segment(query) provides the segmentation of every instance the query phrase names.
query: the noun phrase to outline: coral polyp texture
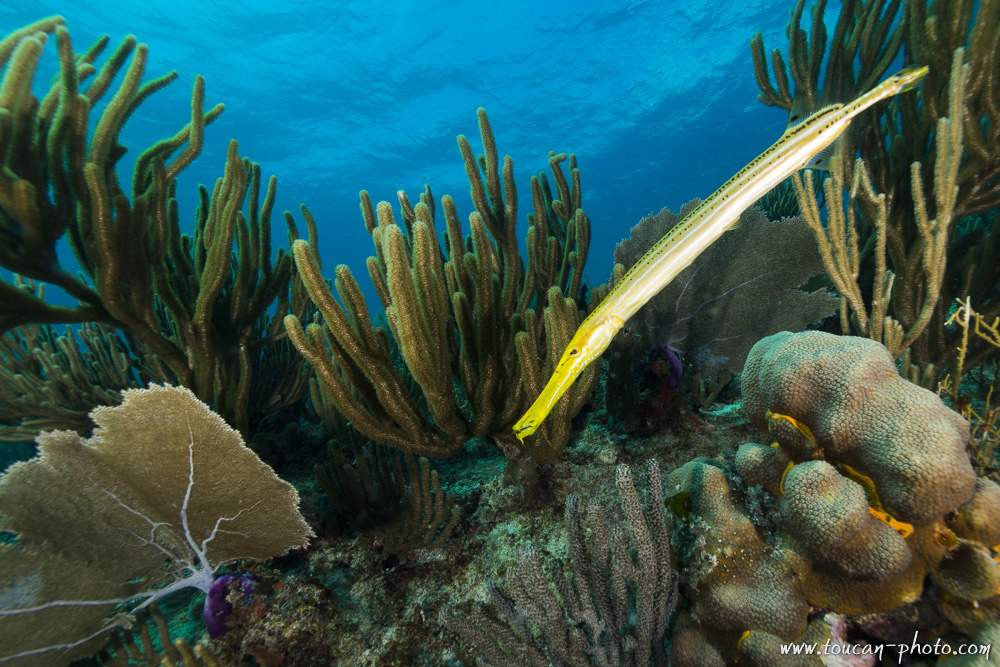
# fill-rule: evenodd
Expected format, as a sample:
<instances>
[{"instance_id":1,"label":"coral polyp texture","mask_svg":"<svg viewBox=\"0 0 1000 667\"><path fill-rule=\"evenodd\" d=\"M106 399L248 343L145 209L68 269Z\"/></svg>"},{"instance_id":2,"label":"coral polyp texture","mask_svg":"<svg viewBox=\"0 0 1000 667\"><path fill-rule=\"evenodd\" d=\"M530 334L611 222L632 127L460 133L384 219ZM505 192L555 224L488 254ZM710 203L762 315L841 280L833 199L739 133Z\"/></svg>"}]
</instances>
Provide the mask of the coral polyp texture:
<instances>
[{"instance_id":1,"label":"coral polyp texture","mask_svg":"<svg viewBox=\"0 0 1000 667\"><path fill-rule=\"evenodd\" d=\"M965 452L969 440L968 423L957 413L946 407L936 395L902 378L886 348L872 341L817 332L794 334L782 332L763 339L755 345L744 368L743 383L744 408L754 424L770 430L795 461L814 458L817 447L825 459L847 465L875 481L879 499L890 514L905 522L922 522L952 510L972 497L977 479ZM772 416L785 414L809 428L814 438L810 440L790 420Z\"/></svg>"},{"instance_id":2,"label":"coral polyp texture","mask_svg":"<svg viewBox=\"0 0 1000 667\"><path fill-rule=\"evenodd\" d=\"M693 614L677 622L672 656L675 666L741 658L753 665L761 643L800 640L806 632L810 610L825 609L848 615L888 612L928 595L925 580L930 574L934 593L950 603L948 616L959 628L970 610L995 609L1000 575L991 547L1000 541L1000 486L976 476L967 457L968 423L933 394L901 378L885 346L870 340L811 331L795 334L783 332L764 338L752 348L741 378L745 410L753 424L770 432L772 444L742 444L731 467L707 458L693 460L668 476L667 501L677 515L676 545Z\"/></svg>"}]
</instances>

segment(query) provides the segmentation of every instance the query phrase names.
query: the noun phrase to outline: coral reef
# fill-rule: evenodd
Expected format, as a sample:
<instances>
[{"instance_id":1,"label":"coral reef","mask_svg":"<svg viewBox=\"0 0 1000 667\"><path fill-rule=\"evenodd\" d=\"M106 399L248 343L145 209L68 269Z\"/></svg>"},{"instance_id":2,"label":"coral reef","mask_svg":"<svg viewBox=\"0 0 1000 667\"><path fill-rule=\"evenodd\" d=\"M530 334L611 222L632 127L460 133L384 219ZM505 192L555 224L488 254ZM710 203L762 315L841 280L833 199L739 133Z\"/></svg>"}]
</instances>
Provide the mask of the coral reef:
<instances>
[{"instance_id":1,"label":"coral reef","mask_svg":"<svg viewBox=\"0 0 1000 667\"><path fill-rule=\"evenodd\" d=\"M797 462L820 458L845 464L874 481L883 508L905 522L922 522L949 512L972 497L976 478L965 452L968 441L968 424L960 415L946 407L935 394L901 378L885 348L873 341L809 331L797 335L784 332L762 339L753 349L742 379L745 411L757 426L768 427L790 458ZM775 414L790 416L796 423Z\"/></svg>"},{"instance_id":2,"label":"coral reef","mask_svg":"<svg viewBox=\"0 0 1000 667\"><path fill-rule=\"evenodd\" d=\"M143 615L136 621L135 632L120 630L112 634L110 644L97 658L102 667L158 666L165 667L219 667L220 663L207 644L200 642L191 647L184 638L172 639L166 620L156 605L151 607L148 615Z\"/></svg>"},{"instance_id":3,"label":"coral reef","mask_svg":"<svg viewBox=\"0 0 1000 667\"><path fill-rule=\"evenodd\" d=\"M0 334L0 441L32 441L37 433L44 430L69 429L86 435L94 427L88 413L96 407L121 403L120 391L129 388L140 388L151 382L166 382L175 380L158 358L139 342L103 323L82 323L77 329L67 325L65 333L61 335L50 324L25 324ZM14 285L44 300L44 286L15 275Z\"/></svg>"},{"instance_id":4,"label":"coral reef","mask_svg":"<svg viewBox=\"0 0 1000 667\"><path fill-rule=\"evenodd\" d=\"M1000 350L1000 316L990 323L972 308L971 300L957 300L957 307L947 323L959 326L962 331L954 377L948 375L939 383L938 391L940 395L948 395L954 405L970 423L970 443L969 452L972 463L978 474L1000 481L1000 463L997 459L997 453L1000 446L1000 408L992 402L1000 377L997 360L981 365L974 377L979 394L962 385L969 338L974 335Z\"/></svg>"},{"instance_id":5,"label":"coral reef","mask_svg":"<svg viewBox=\"0 0 1000 667\"><path fill-rule=\"evenodd\" d=\"M709 379L721 378L717 383L723 386L742 369L749 350L761 337L785 330L801 330L832 315L837 301L826 289L800 289L824 269L808 227L801 217L770 222L759 208L751 208L742 214L739 227L729 231L662 290L628 322L629 334L616 337L612 342L605 402L609 413L632 433L646 421L663 426L640 393L643 388L634 378L642 363L659 348L678 356L685 363L684 376L693 401L698 402L698 389ZM615 261L628 270L699 202L695 199L675 214L666 209L639 222L615 248ZM664 395L653 392L650 400L663 404Z\"/></svg>"},{"instance_id":6,"label":"coral reef","mask_svg":"<svg viewBox=\"0 0 1000 667\"><path fill-rule=\"evenodd\" d=\"M810 34L800 28L806 1L798 1L789 24L788 65L778 50L771 57L774 85L760 37L751 46L762 101L794 113L853 98L876 83L899 56L931 67L924 88L861 116L824 184L797 178L772 191L762 204L804 217L770 222L755 208L660 295L615 344L609 364L592 364L533 435L519 445L510 427L541 391L578 324L609 289L584 285L590 236L575 155L549 153L550 171L531 179L532 204L522 256L512 160L501 159L486 112L477 111L483 154L458 137L474 207L466 235L452 197L398 195L399 209L361 193L361 217L376 249L367 266L383 312L374 314L346 265L324 278L313 215L302 206L307 238L285 212L291 253L271 253L271 223L277 184L229 144L223 178L199 190L193 236L180 233L176 179L198 155L222 104L205 111L205 83L195 78L188 125L140 152L123 187L121 128L176 72L143 83L148 49L129 36L101 63L107 37L77 55L62 17L44 19L0 39L0 267L14 274L0 283L0 442L38 435L39 454L0 475L0 664L59 665L96 653L90 663L241 666L538 664L577 665L772 665L787 641L877 646L921 636L950 645L1000 642L1000 476L996 365L980 363L1000 348L999 274L1000 124L996 102L1000 2L845 0L831 40L822 21L828 3L816 1ZM644 220L621 245L614 281L678 220L668 211ZM825 318L835 305L817 277L825 268L841 299L841 331L864 337L774 331L803 328ZM50 40L58 58L58 74L47 89L36 82ZM55 245L65 240L83 270L75 276L58 264ZM684 390L701 409L658 420ZM43 282L78 300L72 307L51 305ZM658 428L625 436L617 426L649 418ZM586 402L602 381L608 409ZM781 664L821 665L814 655ZM631 478L645 464L645 485Z\"/></svg>"},{"instance_id":7,"label":"coral reef","mask_svg":"<svg viewBox=\"0 0 1000 667\"><path fill-rule=\"evenodd\" d=\"M742 378L745 409L754 425L770 430L774 445L747 443L740 447L732 467L708 459L692 460L667 477L669 502L678 514L677 548L692 609L697 618L678 626L685 640L677 645L676 664L694 664L704 652L732 658L750 651L754 644L739 641L743 633L765 633L787 642L804 636L811 607L847 614L887 612L926 596L923 579L930 573L938 592L965 603L981 604L997 598L1000 572L990 550L1000 541L1000 486L974 474L965 450L969 438L967 421L944 405L936 395L901 378L887 349L873 341L818 332L781 333L764 338L751 350ZM765 492L763 505L749 502Z\"/></svg>"},{"instance_id":8,"label":"coral reef","mask_svg":"<svg viewBox=\"0 0 1000 667\"><path fill-rule=\"evenodd\" d=\"M303 326L301 317L290 315L284 320L292 341L313 367L332 403L359 431L376 441L423 456L452 456L470 437L489 436L511 455L518 449L510 426L537 395L585 313L577 307L590 238L589 220L583 212L576 156L569 156L570 181L559 166L567 156L549 153L558 199L554 199L544 174L532 180L533 215L529 215L526 266L520 255L516 234L517 198L511 158L505 156L501 179L499 155L486 112L479 108L479 126L485 153L477 160L465 136L458 137L476 211L470 215L471 235L464 237L453 199L442 197L446 229L443 251L435 227L436 205L428 185L416 206L400 191L402 225L398 224L388 201L373 207L367 192L361 193L361 211L377 252L368 261L369 273L386 313L388 330L374 327L359 286L346 265L336 267L337 301L322 274L319 258L308 242L296 241L292 250L305 284L325 323ZM523 443L525 453L542 464L554 462L569 439L571 418L583 407L598 376L594 368L559 405L541 433ZM391 353L390 335L404 364L398 368Z\"/></svg>"},{"instance_id":9,"label":"coral reef","mask_svg":"<svg viewBox=\"0 0 1000 667\"><path fill-rule=\"evenodd\" d=\"M573 567L568 575L557 562L550 575L546 575L537 551L529 547L518 550L518 564L507 573L509 595L492 582L489 587L490 600L503 621L479 605L469 620L447 609L441 611L440 622L480 648L484 664L499 666L519 661L532 665L667 665L663 639L665 628L677 601L677 577L670 567L671 555L658 464L652 459L645 465L649 497L648 508L642 508L628 466L620 465L615 473L628 528L614 527L610 532L600 506L592 502L587 508L585 529L578 497L571 495L566 502L565 518Z\"/></svg>"},{"instance_id":10,"label":"coral reef","mask_svg":"<svg viewBox=\"0 0 1000 667\"><path fill-rule=\"evenodd\" d=\"M608 432L602 419L590 411L579 435L546 475L547 496L537 497L505 473L506 459L486 438L475 439L459 454L433 463L439 472L442 488L463 511L453 537L439 547L412 546L389 558L380 543L378 528L322 531L310 548L251 569L258 582L249 599L235 601L228 634L209 643L223 664L268 664L286 667L340 664L376 667L391 665L474 665L480 650L443 626L438 620L441 610L470 619L480 604L491 617L489 582L494 581L506 596L508 568L520 568L519 554L530 546L547 573L560 568L569 582L579 577L563 505L574 495L589 564L599 562L589 555L598 551L587 507L599 508L609 545L617 532L628 546L632 541L632 520L622 502L616 463L630 466L642 516L652 539L662 502L654 500L654 487L642 479L644 462L655 456L661 469L671 469L693 455L720 456L745 439L745 419L707 414L702 422L684 421L675 431L623 444L621 437ZM311 478L297 482L303 490L303 514L316 526L319 485ZM635 579L629 579L623 645L636 633ZM596 592L602 580L595 564L585 581ZM638 568L638 551L626 552ZM184 612L181 618L188 624L194 612ZM664 589L648 590L654 599ZM198 633L186 636L193 644ZM610 579L604 585L611 596Z\"/></svg>"},{"instance_id":11,"label":"coral reef","mask_svg":"<svg viewBox=\"0 0 1000 667\"><path fill-rule=\"evenodd\" d=\"M844 176L842 164L835 165L830 179L823 183L829 204L826 226L821 220L818 204L812 196L811 175L807 173L804 186L797 177L792 180L799 194L804 216L814 232L830 278L841 293L841 329L848 334L853 324L862 335L884 343L895 358L906 352L905 365L911 366L911 349L930 324L942 293L950 236L948 231L953 222L958 193L959 158L962 154L963 123L961 102L971 70L968 65L962 65L963 50L957 49L953 61L950 116L939 119L936 134L936 151L933 182L937 213L931 220L917 162L912 165L913 214L919 232L921 269L926 279L923 301L918 317L907 328L895 317L888 315L896 276L886 266L888 199L873 189L867 168L862 160L856 161L846 216L843 196ZM871 313L865 312L859 283L860 259L855 206L870 205L875 233L874 271ZM921 378L913 376L914 381L931 385L935 379L935 365L924 363Z\"/></svg>"},{"instance_id":12,"label":"coral reef","mask_svg":"<svg viewBox=\"0 0 1000 667\"><path fill-rule=\"evenodd\" d=\"M367 529L385 554L397 554L421 547L436 548L441 546L451 537L460 517L459 508L442 489L437 469L431 470L429 460L421 456L418 462L410 452L397 452L383 445L373 444L346 452L331 442L329 448L329 463L325 466L316 466L317 477L339 520L354 529Z\"/></svg>"},{"instance_id":13,"label":"coral reef","mask_svg":"<svg viewBox=\"0 0 1000 667\"><path fill-rule=\"evenodd\" d=\"M141 342L180 384L187 387L248 436L251 414L265 414L298 400L306 390L307 375L302 360L287 342L281 322L286 311L306 318L310 307L289 256L279 252L272 265L270 219L277 179L271 177L261 202L259 166L239 156L236 141L230 142L224 175L211 190L201 187L193 237L181 233L176 199L177 177L201 152L205 128L223 112L223 104L204 112L204 79L196 77L191 98L191 121L174 136L155 143L136 158L129 194L119 181L118 163L127 151L117 140L124 124L146 98L177 78L176 71L142 84L149 49L127 36L99 70L95 63L108 44L106 35L78 58L62 17L53 17L16 31L0 42L0 237L0 265L29 279L54 284L81 303L73 307L56 306L14 283L0 280L0 331L21 325L66 322L102 322ZM55 35L60 74L40 101L32 92L34 75L51 35ZM83 273L76 277L59 265L55 244L65 235ZM124 68L123 79L98 117L90 116ZM297 236L290 216L286 216L292 235ZM277 315L267 314L277 300Z\"/></svg>"},{"instance_id":14,"label":"coral reef","mask_svg":"<svg viewBox=\"0 0 1000 667\"><path fill-rule=\"evenodd\" d=\"M787 217L793 217L801 215L798 198L790 178L776 186L757 202L756 206L762 209L770 220L780 220ZM818 182L814 188L815 194L822 207L824 195L822 185Z\"/></svg>"},{"instance_id":15,"label":"coral reef","mask_svg":"<svg viewBox=\"0 0 1000 667\"><path fill-rule=\"evenodd\" d=\"M883 77L901 51L907 61L930 67L920 92L897 99L857 121L841 149L843 174L826 190L827 212L841 210L839 190L850 188L852 217L858 221L853 239L838 238L842 253L852 246L847 282L870 276L875 290L859 290L849 306L854 320L849 320L845 303L842 314L845 329L880 340L897 353L905 336L913 361L932 376L925 384L933 385L942 369L956 359L955 332L944 325L953 299L971 296L989 319L1000 314L994 288L1000 276L1000 236L989 231L996 223L973 226L959 224L962 217L979 215L1000 207L1000 118L994 96L1000 73L995 54L1000 17L996 3L940 0L886 3L870 0L844 1L831 37L823 19L828 2L820 0L813 5L810 33L800 27L807 0L798 0L786 29L790 42L786 60L778 49L771 54L775 83L771 81L764 44L759 32L752 42L754 68L762 103L796 113L830 103L844 103ZM884 340L880 335L885 313L892 316L900 329ZM975 342L969 356L976 363L992 352L987 344ZM885 198L860 196L858 189L869 180ZM968 74L953 64L954 53L962 46ZM799 189L800 206L812 188ZM855 290L837 285L845 296ZM964 152L954 145L957 133ZM933 232L933 244L926 239L928 229ZM866 176L857 173L863 163Z\"/></svg>"}]
</instances>

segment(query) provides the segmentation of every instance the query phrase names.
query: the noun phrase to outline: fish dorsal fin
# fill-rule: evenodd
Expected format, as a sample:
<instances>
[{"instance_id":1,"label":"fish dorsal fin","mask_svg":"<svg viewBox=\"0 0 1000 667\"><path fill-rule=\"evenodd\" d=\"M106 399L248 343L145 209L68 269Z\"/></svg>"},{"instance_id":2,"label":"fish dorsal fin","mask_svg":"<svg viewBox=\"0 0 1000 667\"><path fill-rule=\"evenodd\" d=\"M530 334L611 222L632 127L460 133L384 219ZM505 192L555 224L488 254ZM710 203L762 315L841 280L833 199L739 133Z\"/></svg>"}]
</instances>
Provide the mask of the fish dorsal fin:
<instances>
[{"instance_id":1,"label":"fish dorsal fin","mask_svg":"<svg viewBox=\"0 0 1000 667\"><path fill-rule=\"evenodd\" d=\"M857 136L861 126L855 123L850 125L840 136L837 140L813 156L805 166L807 168L829 171L841 158L845 144L848 150L857 145ZM788 133L814 116L826 111L838 110L843 108L843 104L828 104L819 109L814 109L806 95L795 99L789 113L789 122L785 132Z\"/></svg>"},{"instance_id":2,"label":"fish dorsal fin","mask_svg":"<svg viewBox=\"0 0 1000 667\"><path fill-rule=\"evenodd\" d=\"M788 124L786 128L786 132L791 129L799 125L809 117L816 109L806 94L795 98L789 111L789 115Z\"/></svg>"},{"instance_id":3,"label":"fish dorsal fin","mask_svg":"<svg viewBox=\"0 0 1000 667\"><path fill-rule=\"evenodd\" d=\"M794 98L789 109L789 114L788 123L786 127L786 132L800 125L816 114L825 111L842 108L843 103L816 101L811 95L801 95Z\"/></svg>"},{"instance_id":4,"label":"fish dorsal fin","mask_svg":"<svg viewBox=\"0 0 1000 667\"><path fill-rule=\"evenodd\" d=\"M789 120L785 131L786 135L806 121L816 113L816 109L807 96L795 97L789 113ZM836 157L837 145L841 142L838 140L812 157L805 167L815 169L829 170L831 164Z\"/></svg>"},{"instance_id":5,"label":"fish dorsal fin","mask_svg":"<svg viewBox=\"0 0 1000 667\"><path fill-rule=\"evenodd\" d=\"M863 129L861 124L852 123L834 142L815 155L805 167L827 171L834 171L839 168L839 164L845 157L845 153L853 153L858 144L859 134Z\"/></svg>"}]
</instances>

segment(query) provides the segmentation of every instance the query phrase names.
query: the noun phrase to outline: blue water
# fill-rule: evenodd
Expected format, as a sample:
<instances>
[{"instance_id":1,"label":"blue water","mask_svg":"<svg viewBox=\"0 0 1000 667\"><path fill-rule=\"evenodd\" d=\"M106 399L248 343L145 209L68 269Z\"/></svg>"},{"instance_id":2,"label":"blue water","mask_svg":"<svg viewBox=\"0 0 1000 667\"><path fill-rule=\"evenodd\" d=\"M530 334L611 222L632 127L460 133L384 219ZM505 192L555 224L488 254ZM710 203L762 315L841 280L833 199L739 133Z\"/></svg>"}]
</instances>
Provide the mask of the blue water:
<instances>
[{"instance_id":1,"label":"blue water","mask_svg":"<svg viewBox=\"0 0 1000 667\"><path fill-rule=\"evenodd\" d=\"M277 211L307 204L320 223L320 249L328 273L338 263L347 263L368 287L364 261L373 249L358 212L358 190L367 189L375 200L394 200L402 188L415 200L427 182L437 196L453 194L464 221L472 208L455 136L464 133L479 147L475 108L487 108L500 151L513 157L519 192L522 239L530 206L529 177L547 167L547 151L576 152L582 176L584 208L592 220L593 240L586 274L593 285L607 279L614 246L643 215L707 195L778 137L786 122L785 113L758 103L748 40L760 29L767 48L787 48L788 0L761 2L698 0L683 2L586 2L509 0L505 2L322 2L318 1L170 2L32 0L0 4L0 33L53 13L65 15L78 53L106 31L115 44L129 32L150 47L146 80L174 68L182 76L142 105L120 138L131 149L124 166L151 142L173 134L187 121L192 81L198 72L206 77L206 107L224 101L228 110L207 130L204 153L181 177L179 195L183 225L192 225L196 183L212 183L222 172L228 139L238 138L241 153L279 178ZM275 244L286 245L280 214L275 217ZM52 43L46 58L50 68L38 81L45 83L56 67ZM832 2L827 17L836 17L840 3Z\"/></svg>"}]
</instances>

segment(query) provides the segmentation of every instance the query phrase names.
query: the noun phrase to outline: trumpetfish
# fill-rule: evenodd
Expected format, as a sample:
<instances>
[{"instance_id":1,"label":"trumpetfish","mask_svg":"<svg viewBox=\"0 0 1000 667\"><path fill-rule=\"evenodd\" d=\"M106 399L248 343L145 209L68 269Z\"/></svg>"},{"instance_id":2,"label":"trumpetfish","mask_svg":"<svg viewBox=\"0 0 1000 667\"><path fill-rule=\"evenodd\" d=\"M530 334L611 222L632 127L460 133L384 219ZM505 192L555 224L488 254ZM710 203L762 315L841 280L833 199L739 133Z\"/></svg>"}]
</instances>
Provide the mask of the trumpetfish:
<instances>
[{"instance_id":1,"label":"trumpetfish","mask_svg":"<svg viewBox=\"0 0 1000 667\"><path fill-rule=\"evenodd\" d=\"M550 378L538 397L513 428L519 441L535 432L556 403L584 369L606 349L615 335L633 315L726 231L737 223L743 211L794 172L808 166L819 166L835 149L833 143L848 127L853 118L878 102L917 87L928 70L927 66L907 68L888 78L850 103L825 106L800 122L796 121L794 110L789 126L776 142L727 181L672 228L629 270L607 296L581 324L568 344Z\"/></svg>"}]
</instances>

